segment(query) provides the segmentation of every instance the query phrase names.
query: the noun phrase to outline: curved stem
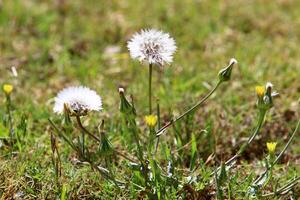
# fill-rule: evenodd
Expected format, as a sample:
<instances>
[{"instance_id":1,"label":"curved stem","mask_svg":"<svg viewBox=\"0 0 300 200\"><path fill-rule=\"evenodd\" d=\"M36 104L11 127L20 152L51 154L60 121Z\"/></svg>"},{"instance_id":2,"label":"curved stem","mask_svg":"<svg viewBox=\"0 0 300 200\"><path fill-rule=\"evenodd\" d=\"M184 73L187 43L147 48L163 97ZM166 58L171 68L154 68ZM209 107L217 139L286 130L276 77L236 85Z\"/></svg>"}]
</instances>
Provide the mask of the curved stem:
<instances>
[{"instance_id":1,"label":"curved stem","mask_svg":"<svg viewBox=\"0 0 300 200\"><path fill-rule=\"evenodd\" d=\"M275 164L277 164L277 163L282 156L285 152L289 146L296 134L300 129L300 120L299 120L296 127L289 140L282 151L281 152L272 163L264 172L265 173L263 173L252 183L256 184L261 180L270 169L272 169Z\"/></svg>"},{"instance_id":2,"label":"curved stem","mask_svg":"<svg viewBox=\"0 0 300 200\"><path fill-rule=\"evenodd\" d=\"M217 89L220 85L221 85L222 81L219 81L211 91L202 99L192 107L178 117L174 119L169 122L164 126L157 131L156 133L156 137L158 137L169 127L173 124L181 119L195 110L207 100Z\"/></svg>"},{"instance_id":3,"label":"curved stem","mask_svg":"<svg viewBox=\"0 0 300 200\"><path fill-rule=\"evenodd\" d=\"M254 139L256 137L260 130L263 124L266 113L266 110L261 110L259 114L259 118L257 126L255 130L251 136L250 136L245 144L241 146L238 152L231 158L224 163L227 165L228 165L233 161L237 159L245 150Z\"/></svg>"},{"instance_id":4,"label":"curved stem","mask_svg":"<svg viewBox=\"0 0 300 200\"><path fill-rule=\"evenodd\" d=\"M245 150L254 139L259 132L263 124L266 113L267 110L261 110L259 113L259 117L257 126L255 130L252 134L248 139L246 143L240 147L239 151L232 157L225 162L225 166L227 166L229 165L239 157ZM218 171L220 168L219 166L216 170ZM212 174L211 172L211 176L214 175L215 171Z\"/></svg>"},{"instance_id":5,"label":"curved stem","mask_svg":"<svg viewBox=\"0 0 300 200\"><path fill-rule=\"evenodd\" d=\"M265 197L278 195L287 190L290 189L295 186L300 179L300 177L297 177L290 181L288 181L288 183L276 191L271 193L261 195L263 196L261 197Z\"/></svg>"},{"instance_id":6,"label":"curved stem","mask_svg":"<svg viewBox=\"0 0 300 200\"><path fill-rule=\"evenodd\" d=\"M82 124L79 116L76 116L76 119L80 129L88 135L94 139L99 142L101 142L101 139L96 136L87 130ZM136 161L130 158L124 154L114 149L113 150L114 152L120 156L126 159L131 162L134 162L135 164Z\"/></svg>"},{"instance_id":7,"label":"curved stem","mask_svg":"<svg viewBox=\"0 0 300 200\"><path fill-rule=\"evenodd\" d=\"M289 146L295 136L298 131L300 131L300 120L299 120L296 127L289 140L282 151L281 152L276 158L272 164L273 167L279 160L285 152Z\"/></svg>"}]
</instances>

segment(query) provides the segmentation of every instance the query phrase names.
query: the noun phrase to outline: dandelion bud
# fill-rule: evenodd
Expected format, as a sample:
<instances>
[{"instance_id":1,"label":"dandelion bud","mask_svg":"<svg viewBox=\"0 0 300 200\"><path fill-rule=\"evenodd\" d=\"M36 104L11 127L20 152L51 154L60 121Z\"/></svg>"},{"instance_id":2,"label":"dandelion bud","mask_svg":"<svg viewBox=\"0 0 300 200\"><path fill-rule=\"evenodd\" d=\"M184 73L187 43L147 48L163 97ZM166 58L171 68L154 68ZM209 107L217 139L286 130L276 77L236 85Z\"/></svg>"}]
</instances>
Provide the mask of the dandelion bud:
<instances>
[{"instance_id":1,"label":"dandelion bud","mask_svg":"<svg viewBox=\"0 0 300 200\"><path fill-rule=\"evenodd\" d=\"M6 95L10 95L13 90L13 85L9 84L4 84L3 87L3 91L4 91Z\"/></svg>"},{"instance_id":2,"label":"dandelion bud","mask_svg":"<svg viewBox=\"0 0 300 200\"><path fill-rule=\"evenodd\" d=\"M273 155L275 152L277 144L276 142L268 142L266 143L267 149L270 155Z\"/></svg>"},{"instance_id":3,"label":"dandelion bud","mask_svg":"<svg viewBox=\"0 0 300 200\"><path fill-rule=\"evenodd\" d=\"M156 125L157 121L157 116L153 115L149 115L145 116L145 121L147 125L148 126L152 128Z\"/></svg>"},{"instance_id":4,"label":"dandelion bud","mask_svg":"<svg viewBox=\"0 0 300 200\"><path fill-rule=\"evenodd\" d=\"M234 64L237 64L237 60L233 58L230 61L228 66L223 69L219 72L219 77L220 81L229 81L231 77L232 69Z\"/></svg>"},{"instance_id":5,"label":"dandelion bud","mask_svg":"<svg viewBox=\"0 0 300 200\"><path fill-rule=\"evenodd\" d=\"M98 132L100 133L101 138L100 147L99 145L99 150L100 154L101 154L105 156L111 155L113 152L113 146L109 140L106 136L104 129L104 122L103 120L101 124L98 128Z\"/></svg>"},{"instance_id":6,"label":"dandelion bud","mask_svg":"<svg viewBox=\"0 0 300 200\"><path fill-rule=\"evenodd\" d=\"M126 98L124 93L125 93L123 88L119 88L120 99L121 101L120 105L120 109L121 113L125 114L129 116L131 115L135 116L136 114L135 109L129 102Z\"/></svg>"},{"instance_id":7,"label":"dandelion bud","mask_svg":"<svg viewBox=\"0 0 300 200\"><path fill-rule=\"evenodd\" d=\"M273 84L269 82L266 84L266 93L263 100L264 100L264 104L269 108L273 106L273 99L272 92Z\"/></svg>"}]
</instances>

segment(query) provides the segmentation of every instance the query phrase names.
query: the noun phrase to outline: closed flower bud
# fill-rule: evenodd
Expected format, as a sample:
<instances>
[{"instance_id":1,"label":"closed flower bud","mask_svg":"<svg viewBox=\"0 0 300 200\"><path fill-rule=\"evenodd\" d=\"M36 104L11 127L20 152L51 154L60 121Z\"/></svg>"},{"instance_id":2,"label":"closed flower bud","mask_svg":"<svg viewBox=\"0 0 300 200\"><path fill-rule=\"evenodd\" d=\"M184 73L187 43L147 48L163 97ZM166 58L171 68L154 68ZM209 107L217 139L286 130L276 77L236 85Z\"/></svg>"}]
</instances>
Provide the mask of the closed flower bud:
<instances>
[{"instance_id":1,"label":"closed flower bud","mask_svg":"<svg viewBox=\"0 0 300 200\"><path fill-rule=\"evenodd\" d=\"M228 66L223 69L219 72L219 77L220 81L229 81L231 77L232 69L234 64L237 64L237 60L233 58L230 61Z\"/></svg>"},{"instance_id":2,"label":"closed flower bud","mask_svg":"<svg viewBox=\"0 0 300 200\"><path fill-rule=\"evenodd\" d=\"M134 106L131 104L129 102L126 98L124 93L125 93L123 88L119 88L120 99L121 101L120 105L120 109L121 113L126 114L128 116L135 116L136 114L136 112Z\"/></svg>"}]
</instances>

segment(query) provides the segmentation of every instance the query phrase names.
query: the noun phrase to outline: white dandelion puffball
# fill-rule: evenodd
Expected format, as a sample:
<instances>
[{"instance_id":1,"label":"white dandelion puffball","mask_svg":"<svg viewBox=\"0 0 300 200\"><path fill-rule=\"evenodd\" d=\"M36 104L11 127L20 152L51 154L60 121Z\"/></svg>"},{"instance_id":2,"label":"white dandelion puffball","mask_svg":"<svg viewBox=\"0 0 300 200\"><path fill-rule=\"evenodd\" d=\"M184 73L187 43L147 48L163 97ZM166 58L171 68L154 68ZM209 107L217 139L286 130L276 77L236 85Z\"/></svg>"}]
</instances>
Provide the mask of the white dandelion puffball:
<instances>
[{"instance_id":1,"label":"white dandelion puffball","mask_svg":"<svg viewBox=\"0 0 300 200\"><path fill-rule=\"evenodd\" d=\"M66 105L72 115L75 115L80 116L85 115L90 111L100 111L102 108L102 102L101 98L95 91L88 88L86 87L81 86L77 87L69 87L64 89L59 92L55 98L55 104L53 110L55 113L62 114L64 113L64 106Z\"/></svg>"},{"instance_id":2,"label":"white dandelion puffball","mask_svg":"<svg viewBox=\"0 0 300 200\"><path fill-rule=\"evenodd\" d=\"M146 62L150 64L156 64L160 66L171 63L173 59L173 55L177 48L174 39L170 37L170 35L161 31L154 30L153 28L149 30L143 30L139 33L135 33L132 38L128 42L127 46L129 50L131 57L140 61L141 62Z\"/></svg>"}]
</instances>

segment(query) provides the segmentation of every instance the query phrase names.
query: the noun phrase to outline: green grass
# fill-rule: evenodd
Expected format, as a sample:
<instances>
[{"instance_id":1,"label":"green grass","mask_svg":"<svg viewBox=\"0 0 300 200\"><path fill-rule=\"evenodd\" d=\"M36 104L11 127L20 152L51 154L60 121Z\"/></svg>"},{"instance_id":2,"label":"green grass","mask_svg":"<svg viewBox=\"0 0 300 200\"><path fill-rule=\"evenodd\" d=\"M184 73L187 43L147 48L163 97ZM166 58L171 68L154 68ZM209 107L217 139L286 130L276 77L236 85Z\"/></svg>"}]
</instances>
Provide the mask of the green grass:
<instances>
[{"instance_id":1,"label":"green grass","mask_svg":"<svg viewBox=\"0 0 300 200\"><path fill-rule=\"evenodd\" d=\"M157 28L169 33L176 41L178 49L172 65L161 69L155 67L153 81L154 97L159 98L163 123L185 111L207 93L217 83L219 70L225 66L231 57L235 57L240 63L234 68L231 81L225 84L195 113L176 124L176 130L171 128L161 139L156 161L166 172L169 159L173 161L175 178L182 182L178 187L172 186L167 179L156 177L153 188L165 190L167 199L175 199L179 196L198 195L205 199L204 194L212 193L213 198L217 198L215 181L210 183L209 174L222 162L233 156L245 139L255 127L257 116L255 86L271 81L280 96L274 100L274 107L268 112L265 124L259 135L239 160L235 168L231 171L224 187L224 197L229 198L228 188L231 188L232 197L243 199L251 182L264 170L264 159L267 155L265 142L278 141L277 153L283 148L300 117L298 100L300 96L299 76L300 72L300 52L298 46L300 42L300 2L291 0L214 1L210 0L197 1L163 0L158 2L130 0L98 1L86 0L63 1L5 0L0 4L0 84L9 83L15 86L12 94L13 116L16 132L23 134L22 116L26 116L26 131L19 145L14 147L15 155L10 157L10 148L4 142L0 147L0 198L5 199L20 197L26 199L58 199L65 195L67 199L134 199L146 197L146 192L134 186L132 182L143 185L143 177L129 167L128 161L114 155L112 159L112 169L119 180L131 180L127 186L119 190L86 163L78 162L79 157L62 138L57 137L58 149L61 155L62 173L60 180L62 188L56 188L55 177L51 159L50 132L55 133L48 122L49 117L60 127L61 118L52 112L53 99L59 90L69 85L85 85L97 91L103 99L104 109L100 114L94 113L85 118L84 123L89 130L96 131L101 119L105 119L105 130L114 147L136 159L134 142L130 141L129 133L121 133L122 129L121 116L119 110L119 85L126 88L126 97L133 94L143 146L147 146L148 131L143 120L148 111L147 102L148 68L130 58L125 44L135 32L143 28ZM296 137L281 161L274 170L273 179L264 189L265 193L271 192L276 182L281 186L289 179L300 173L299 162L299 137ZM8 137L5 94L0 93L0 137ZM197 180L192 184L187 184L188 171L193 158L196 165L201 164L197 171ZM294 195L294 200L300 197L298 184L292 193L276 197L284 199ZM118 53L111 55L107 53L107 48L111 46L121 48ZM88 143L91 151L96 152L97 144L90 139ZM103 156L99 155L94 158L97 163L104 167ZM10 70L14 65L18 72L18 77L13 77ZM76 138L81 133L75 129L68 137ZM215 157L208 163L208 157L214 153Z\"/></svg>"}]
</instances>

